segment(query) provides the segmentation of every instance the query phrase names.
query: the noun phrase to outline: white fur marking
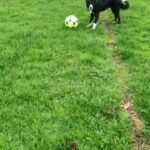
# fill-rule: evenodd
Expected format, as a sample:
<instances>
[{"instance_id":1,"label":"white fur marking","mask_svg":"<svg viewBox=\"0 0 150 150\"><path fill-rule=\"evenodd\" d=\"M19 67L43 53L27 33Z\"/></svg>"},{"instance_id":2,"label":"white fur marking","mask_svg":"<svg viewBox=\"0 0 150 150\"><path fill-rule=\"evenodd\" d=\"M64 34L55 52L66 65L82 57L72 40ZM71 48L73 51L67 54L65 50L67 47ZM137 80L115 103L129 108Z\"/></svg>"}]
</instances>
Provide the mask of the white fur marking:
<instances>
[{"instance_id":1,"label":"white fur marking","mask_svg":"<svg viewBox=\"0 0 150 150\"><path fill-rule=\"evenodd\" d=\"M93 10L93 5L89 5L89 10Z\"/></svg>"},{"instance_id":2,"label":"white fur marking","mask_svg":"<svg viewBox=\"0 0 150 150\"><path fill-rule=\"evenodd\" d=\"M97 25L96 23L93 23L93 28L91 29L95 30Z\"/></svg>"},{"instance_id":3,"label":"white fur marking","mask_svg":"<svg viewBox=\"0 0 150 150\"><path fill-rule=\"evenodd\" d=\"M91 14L93 10L93 5L91 5L93 4L89 5L89 10Z\"/></svg>"},{"instance_id":4,"label":"white fur marking","mask_svg":"<svg viewBox=\"0 0 150 150\"><path fill-rule=\"evenodd\" d=\"M86 26L89 27L93 25L93 23L91 23Z\"/></svg>"},{"instance_id":5,"label":"white fur marking","mask_svg":"<svg viewBox=\"0 0 150 150\"><path fill-rule=\"evenodd\" d=\"M128 0L122 0L122 3L125 4L125 2Z\"/></svg>"}]
</instances>

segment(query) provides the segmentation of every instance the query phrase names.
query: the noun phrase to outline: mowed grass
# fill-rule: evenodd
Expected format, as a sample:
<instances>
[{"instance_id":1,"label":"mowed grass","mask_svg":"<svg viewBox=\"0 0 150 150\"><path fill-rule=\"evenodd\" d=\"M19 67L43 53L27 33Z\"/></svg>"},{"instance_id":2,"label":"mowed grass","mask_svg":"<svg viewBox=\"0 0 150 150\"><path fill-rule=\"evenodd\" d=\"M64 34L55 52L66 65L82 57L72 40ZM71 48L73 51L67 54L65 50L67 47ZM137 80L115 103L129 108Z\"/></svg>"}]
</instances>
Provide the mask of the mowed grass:
<instances>
[{"instance_id":1,"label":"mowed grass","mask_svg":"<svg viewBox=\"0 0 150 150\"><path fill-rule=\"evenodd\" d=\"M107 42L103 24L94 32L85 27L88 20L88 14L86 11L84 1L76 0L71 2L68 0L63 1L57 0L7 0L9 1L1 0L0 5L0 72L0 149L5 150L65 150L69 149L69 142L74 140L77 145L79 150L98 150L102 149L107 150L128 150L132 148L131 139L131 129L129 124L120 107L122 95L117 83L115 68L110 53L107 46ZM78 29L74 30L70 30L64 27L64 18L69 14L74 14L78 16L80 21L80 25Z\"/></svg>"},{"instance_id":2,"label":"mowed grass","mask_svg":"<svg viewBox=\"0 0 150 150\"><path fill-rule=\"evenodd\" d=\"M134 102L136 106L136 110L141 113L140 114L146 125L145 132L147 136L148 141L150 142L150 20L148 16L149 13L150 15L150 10L148 6L150 5L150 0L145 0L147 1L132 1L131 4L131 8L126 13L122 13L123 17L124 18L123 23L119 28L115 28L116 32L116 38L118 42L119 50L119 52L122 57L122 58L127 64L129 68L129 86L133 96Z\"/></svg>"}]
</instances>

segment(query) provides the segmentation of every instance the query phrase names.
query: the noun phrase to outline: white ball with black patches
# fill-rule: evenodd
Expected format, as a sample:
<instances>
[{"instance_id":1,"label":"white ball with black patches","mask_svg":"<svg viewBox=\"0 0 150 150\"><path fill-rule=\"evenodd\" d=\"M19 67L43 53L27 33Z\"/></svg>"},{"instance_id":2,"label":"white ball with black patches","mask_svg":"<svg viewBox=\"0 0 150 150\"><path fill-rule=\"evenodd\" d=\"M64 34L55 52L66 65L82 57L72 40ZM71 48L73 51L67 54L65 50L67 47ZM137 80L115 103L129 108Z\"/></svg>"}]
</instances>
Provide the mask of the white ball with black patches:
<instances>
[{"instance_id":1,"label":"white ball with black patches","mask_svg":"<svg viewBox=\"0 0 150 150\"><path fill-rule=\"evenodd\" d=\"M79 23L78 19L75 15L71 15L67 17L66 16L65 22L65 26L71 28L76 28L77 27Z\"/></svg>"}]
</instances>

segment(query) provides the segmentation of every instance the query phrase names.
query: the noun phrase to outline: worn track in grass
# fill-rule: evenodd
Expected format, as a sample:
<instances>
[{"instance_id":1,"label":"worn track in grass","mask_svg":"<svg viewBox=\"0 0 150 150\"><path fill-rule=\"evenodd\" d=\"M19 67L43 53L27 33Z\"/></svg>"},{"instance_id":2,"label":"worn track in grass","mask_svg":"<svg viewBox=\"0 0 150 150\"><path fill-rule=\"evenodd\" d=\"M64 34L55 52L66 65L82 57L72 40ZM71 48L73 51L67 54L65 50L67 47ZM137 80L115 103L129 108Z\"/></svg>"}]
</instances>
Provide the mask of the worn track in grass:
<instances>
[{"instance_id":1,"label":"worn track in grass","mask_svg":"<svg viewBox=\"0 0 150 150\"><path fill-rule=\"evenodd\" d=\"M108 46L110 50L114 64L116 68L117 76L117 80L118 84L122 91L123 95L122 104L121 106L127 117L128 117L129 121L133 123L133 129L132 134L134 149L137 150L150 150L150 146L148 144L143 132L144 126L144 124L138 113L135 111L132 96L128 88L128 84L127 81L128 75L127 66L121 59L117 51L118 48L115 39L114 30L113 32L112 26L110 22L106 21L106 30L108 37Z\"/></svg>"}]
</instances>

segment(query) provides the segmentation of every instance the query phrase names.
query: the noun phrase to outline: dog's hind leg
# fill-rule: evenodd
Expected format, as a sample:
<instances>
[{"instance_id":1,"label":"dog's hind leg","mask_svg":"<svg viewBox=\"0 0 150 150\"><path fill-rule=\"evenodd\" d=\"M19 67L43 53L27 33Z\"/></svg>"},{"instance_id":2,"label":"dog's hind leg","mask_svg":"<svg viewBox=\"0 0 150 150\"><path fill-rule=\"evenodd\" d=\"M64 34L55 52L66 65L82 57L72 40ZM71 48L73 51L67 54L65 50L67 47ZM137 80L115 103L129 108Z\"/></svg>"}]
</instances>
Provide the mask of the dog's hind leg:
<instances>
[{"instance_id":1,"label":"dog's hind leg","mask_svg":"<svg viewBox=\"0 0 150 150\"><path fill-rule=\"evenodd\" d=\"M86 26L88 27L92 26L94 18L94 13L91 13L89 24Z\"/></svg>"},{"instance_id":2,"label":"dog's hind leg","mask_svg":"<svg viewBox=\"0 0 150 150\"><path fill-rule=\"evenodd\" d=\"M95 13L94 23L93 24L93 28L91 29L95 30L96 28L99 17L99 13Z\"/></svg>"},{"instance_id":3,"label":"dog's hind leg","mask_svg":"<svg viewBox=\"0 0 150 150\"><path fill-rule=\"evenodd\" d=\"M120 24L121 22L120 14L120 10L119 8L116 12L117 19L116 20L117 24Z\"/></svg>"},{"instance_id":4,"label":"dog's hind leg","mask_svg":"<svg viewBox=\"0 0 150 150\"><path fill-rule=\"evenodd\" d=\"M115 17L115 22L119 24L120 24L121 21L120 16L120 8L111 7L111 9Z\"/></svg>"}]
</instances>

